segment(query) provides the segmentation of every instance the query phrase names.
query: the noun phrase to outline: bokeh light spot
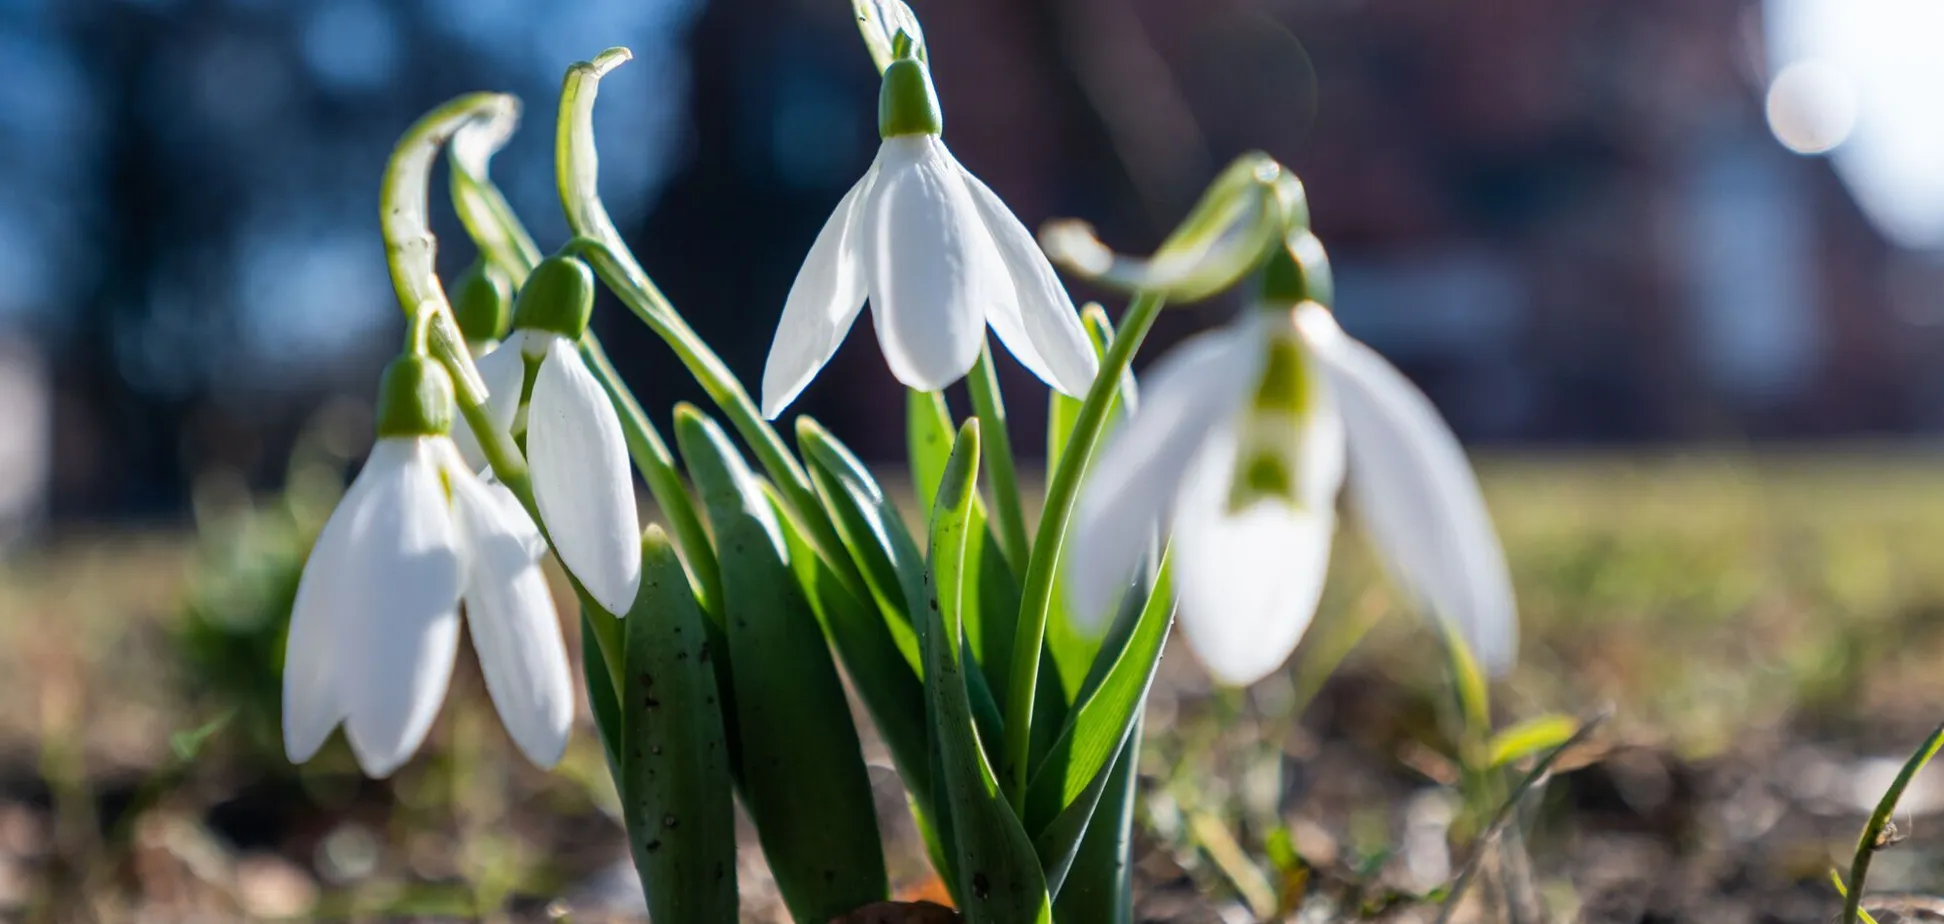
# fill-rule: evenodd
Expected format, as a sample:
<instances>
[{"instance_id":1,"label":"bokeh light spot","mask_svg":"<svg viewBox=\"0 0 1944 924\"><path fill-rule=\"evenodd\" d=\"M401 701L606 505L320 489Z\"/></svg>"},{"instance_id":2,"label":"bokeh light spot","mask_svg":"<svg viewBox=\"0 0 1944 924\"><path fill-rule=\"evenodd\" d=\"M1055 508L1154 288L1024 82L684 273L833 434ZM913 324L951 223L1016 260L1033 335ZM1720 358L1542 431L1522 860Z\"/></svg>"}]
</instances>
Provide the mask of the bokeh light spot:
<instances>
[{"instance_id":1,"label":"bokeh light spot","mask_svg":"<svg viewBox=\"0 0 1944 924\"><path fill-rule=\"evenodd\" d=\"M1832 65L1817 60L1805 60L1790 64L1777 74L1768 90L1765 109L1770 130L1784 146L1799 154L1814 155L1828 152L1846 142L1856 125L1858 109L1856 89L1848 75Z\"/></svg>"}]
</instances>

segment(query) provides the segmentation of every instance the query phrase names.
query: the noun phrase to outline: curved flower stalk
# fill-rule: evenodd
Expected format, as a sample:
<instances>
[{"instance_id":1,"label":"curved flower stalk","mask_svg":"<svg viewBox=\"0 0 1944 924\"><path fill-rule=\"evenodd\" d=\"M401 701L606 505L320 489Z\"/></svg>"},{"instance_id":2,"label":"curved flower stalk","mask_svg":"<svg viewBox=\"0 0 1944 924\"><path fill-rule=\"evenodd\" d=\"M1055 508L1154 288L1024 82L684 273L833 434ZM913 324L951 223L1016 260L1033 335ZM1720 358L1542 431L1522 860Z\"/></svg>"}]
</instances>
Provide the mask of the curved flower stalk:
<instances>
[{"instance_id":1,"label":"curved flower stalk","mask_svg":"<svg viewBox=\"0 0 1944 924\"><path fill-rule=\"evenodd\" d=\"M1182 626L1189 642L1215 676L1234 685L1254 682L1280 666L1300 639L1313 614L1324 581L1336 519L1336 498L1348 468L1353 506L1391 575L1416 601L1456 630L1488 670L1503 671L1515 658L1517 629L1510 579L1475 477L1455 437L1427 399L1381 356L1343 332L1321 300L1328 299L1327 263L1317 240L1304 231L1270 256L1261 304L1228 327L1193 338L1158 363L1143 389L1143 407L1105 450L1081 501L1069 584L1077 614L1098 619L1125 587L1155 522L1170 519Z\"/></svg>"},{"instance_id":2,"label":"curved flower stalk","mask_svg":"<svg viewBox=\"0 0 1944 924\"><path fill-rule=\"evenodd\" d=\"M585 263L570 257L549 257L535 268L520 292L511 336L500 347L480 358L478 366L489 395L488 408L496 424L513 433L524 431L535 502L563 560L599 604L615 614L625 613L633 603L640 581L639 528L626 439L610 398L589 369L574 344L585 331L593 303L593 275ZM468 458L477 467L484 459Z\"/></svg>"},{"instance_id":3,"label":"curved flower stalk","mask_svg":"<svg viewBox=\"0 0 1944 924\"><path fill-rule=\"evenodd\" d=\"M450 437L453 387L447 372L421 355L407 354L389 366L382 388L377 442L366 464L324 527L300 578L287 645L283 700L286 753L293 762L308 761L340 722L361 768L372 777L387 777L419 748L444 697L456 653L460 602L464 605L489 692L514 742L533 763L550 768L564 752L573 717L573 696L568 664L553 602L538 562L546 547L532 521L506 487L486 483L463 461Z\"/></svg>"},{"instance_id":4,"label":"curved flower stalk","mask_svg":"<svg viewBox=\"0 0 1944 924\"><path fill-rule=\"evenodd\" d=\"M812 245L787 299L762 378L763 414L774 420L832 356L868 299L882 352L893 374L912 390L937 391L967 375L979 357L987 324L1021 363L1056 390L1075 397L1085 394L1098 364L1072 302L1031 235L999 197L955 159L941 139L942 119L926 64L906 55L884 70L879 112L881 149L863 178L842 199Z\"/></svg>"}]
</instances>

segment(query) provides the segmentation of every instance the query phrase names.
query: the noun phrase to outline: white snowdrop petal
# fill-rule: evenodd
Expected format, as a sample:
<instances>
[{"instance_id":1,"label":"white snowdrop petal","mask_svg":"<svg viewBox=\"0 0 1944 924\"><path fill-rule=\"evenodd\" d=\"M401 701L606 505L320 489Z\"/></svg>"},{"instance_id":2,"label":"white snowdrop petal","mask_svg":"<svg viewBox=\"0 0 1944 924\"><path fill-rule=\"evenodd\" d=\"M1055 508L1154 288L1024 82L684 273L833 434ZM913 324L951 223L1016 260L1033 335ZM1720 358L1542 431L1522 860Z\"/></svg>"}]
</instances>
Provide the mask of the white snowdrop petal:
<instances>
[{"instance_id":1,"label":"white snowdrop petal","mask_svg":"<svg viewBox=\"0 0 1944 924\"><path fill-rule=\"evenodd\" d=\"M858 216L862 261L868 283L873 321L883 354L893 374L909 388L934 392L960 379L970 370L982 346L985 324L984 310L1008 284L1004 267L956 166L943 155L941 143L933 136L903 136L887 139L880 150L878 179Z\"/></svg>"},{"instance_id":2,"label":"white snowdrop petal","mask_svg":"<svg viewBox=\"0 0 1944 924\"><path fill-rule=\"evenodd\" d=\"M1246 685L1267 676L1286 661L1310 624L1326 575L1335 520L1332 507L1310 505L1301 510L1282 499L1264 498L1237 512L1227 509L1235 456L1234 441L1226 432L1212 439L1183 485L1174 524L1172 552L1179 605L1178 621L1190 646L1215 678L1229 685Z\"/></svg>"},{"instance_id":3,"label":"white snowdrop petal","mask_svg":"<svg viewBox=\"0 0 1944 924\"><path fill-rule=\"evenodd\" d=\"M866 282L858 252L857 218L860 203L868 198L879 169L875 162L863 178L844 195L814 241L789 292L765 366L762 384L763 413L771 420L781 414L836 351L865 303Z\"/></svg>"},{"instance_id":4,"label":"white snowdrop petal","mask_svg":"<svg viewBox=\"0 0 1944 924\"><path fill-rule=\"evenodd\" d=\"M357 586L349 580L349 565L373 516L372 497L375 486L401 477L397 470L410 455L409 441L381 440L374 446L369 459L320 532L302 572L292 611L283 670L283 729L287 757L295 764L311 759L350 708L341 679L352 663L341 654L338 642L353 633L364 613Z\"/></svg>"},{"instance_id":5,"label":"white snowdrop petal","mask_svg":"<svg viewBox=\"0 0 1944 924\"><path fill-rule=\"evenodd\" d=\"M1003 292L987 305L987 320L1006 347L1027 368L1053 388L1075 398L1084 397L1098 369L1098 360L1072 301L1032 234L988 186L960 165L963 180L1004 263L1011 285L1011 298Z\"/></svg>"},{"instance_id":6,"label":"white snowdrop petal","mask_svg":"<svg viewBox=\"0 0 1944 924\"><path fill-rule=\"evenodd\" d=\"M362 768L373 777L388 776L417 750L436 716L451 674L458 633L458 603L465 563L431 440L400 441L410 452L371 492L354 534L355 550L346 563L344 578L361 614L342 636L338 655L350 707L345 721L348 740Z\"/></svg>"},{"instance_id":7,"label":"white snowdrop petal","mask_svg":"<svg viewBox=\"0 0 1944 924\"><path fill-rule=\"evenodd\" d=\"M1116 431L1090 468L1066 549L1068 594L1077 620L1084 626L1098 626L1127 585L1188 470L1211 432L1241 411L1262 366L1262 352L1257 327L1246 323L1191 337L1156 363L1144 386L1142 407Z\"/></svg>"},{"instance_id":8,"label":"white snowdrop petal","mask_svg":"<svg viewBox=\"0 0 1944 924\"><path fill-rule=\"evenodd\" d=\"M498 485L489 486L463 471L452 477L454 515L469 551L469 568L464 595L466 618L488 691L512 739L529 759L543 768L553 767L564 752L573 719L574 702L571 676L555 605L530 540L534 531L530 519L516 506L510 511L493 491Z\"/></svg>"},{"instance_id":9,"label":"white snowdrop petal","mask_svg":"<svg viewBox=\"0 0 1944 924\"><path fill-rule=\"evenodd\" d=\"M521 348L527 332L517 332L500 345L477 360L476 366L488 390L487 406L491 418L501 427L510 431L515 420L524 384L525 366ZM468 468L474 471L483 471L487 466L487 460L474 433L464 419L454 419L451 436Z\"/></svg>"},{"instance_id":10,"label":"white snowdrop petal","mask_svg":"<svg viewBox=\"0 0 1944 924\"><path fill-rule=\"evenodd\" d=\"M1312 305L1301 310L1296 319L1311 353L1328 376L1348 431L1352 501L1362 523L1394 580L1440 618L1449 621L1464 637L1481 663L1495 673L1509 669L1516 657L1518 628L1512 587L1502 551L1477 482L1459 442L1428 399L1409 380L1374 351L1344 334L1326 310Z\"/></svg>"},{"instance_id":11,"label":"white snowdrop petal","mask_svg":"<svg viewBox=\"0 0 1944 924\"><path fill-rule=\"evenodd\" d=\"M563 563L603 608L623 616L633 604L640 578L640 536L635 495L625 438L608 396L566 339L554 337L539 370L529 403L527 447L536 504Z\"/></svg>"}]
</instances>

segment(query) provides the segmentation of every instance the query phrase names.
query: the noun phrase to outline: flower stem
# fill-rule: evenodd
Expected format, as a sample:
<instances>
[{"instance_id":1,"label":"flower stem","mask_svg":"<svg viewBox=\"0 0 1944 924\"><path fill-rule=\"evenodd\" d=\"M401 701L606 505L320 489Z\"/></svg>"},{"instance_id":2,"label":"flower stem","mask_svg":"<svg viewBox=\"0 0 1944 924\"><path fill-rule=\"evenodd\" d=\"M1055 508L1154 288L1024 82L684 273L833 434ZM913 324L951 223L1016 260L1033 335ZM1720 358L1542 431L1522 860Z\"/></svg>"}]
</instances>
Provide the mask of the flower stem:
<instances>
[{"instance_id":1,"label":"flower stem","mask_svg":"<svg viewBox=\"0 0 1944 924\"><path fill-rule=\"evenodd\" d=\"M432 165L441 147L464 130L499 131L517 112L517 100L499 94L468 94L434 109L408 129L395 147L384 174L380 195L380 218L388 265L398 299L408 318L421 319L428 326L429 354L446 368L454 381L457 408L474 434L495 476L513 493L544 536L547 530L536 505L526 461L509 433L495 423L486 405L487 392L435 272L436 241L428 225L428 184ZM596 604L569 570L568 576L597 635L610 677L620 680L622 656L618 618Z\"/></svg>"},{"instance_id":2,"label":"flower stem","mask_svg":"<svg viewBox=\"0 0 1944 924\"><path fill-rule=\"evenodd\" d=\"M1079 485L1099 440L1124 373L1166 301L1160 294L1142 293L1135 296L1105 356L1076 419L1060 465L1052 475L1027 572L1012 650L1004 708L1004 747L1000 771L1002 786L1015 810L1023 811L1031 736L1031 723L1044 637L1066 533L1076 503Z\"/></svg>"},{"instance_id":3,"label":"flower stem","mask_svg":"<svg viewBox=\"0 0 1944 924\"><path fill-rule=\"evenodd\" d=\"M570 68L564 80L556 138L557 187L570 228L577 236L566 248L582 256L628 308L665 341L749 445L802 524L813 543L852 595L868 600L861 576L822 509L806 472L730 370L684 320L639 265L614 226L597 192L598 160L592 133L591 115L601 77L632 57L626 49L616 48Z\"/></svg>"},{"instance_id":4,"label":"flower stem","mask_svg":"<svg viewBox=\"0 0 1944 924\"><path fill-rule=\"evenodd\" d=\"M1944 745L1944 724L1940 724L1929 735L1904 765L1882 797L1862 831L1853 858L1842 920L1844 924L1854 924L1858 919L1865 881L1873 856L1880 847L1879 841L1902 794L1915 776Z\"/></svg>"},{"instance_id":5,"label":"flower stem","mask_svg":"<svg viewBox=\"0 0 1944 924\"><path fill-rule=\"evenodd\" d=\"M992 362L988 343L981 347L980 355L968 378L968 390L986 442L986 471L993 494L992 516L998 531L1002 550L1015 575L1027 564L1030 549L1009 435L1003 398Z\"/></svg>"}]
</instances>

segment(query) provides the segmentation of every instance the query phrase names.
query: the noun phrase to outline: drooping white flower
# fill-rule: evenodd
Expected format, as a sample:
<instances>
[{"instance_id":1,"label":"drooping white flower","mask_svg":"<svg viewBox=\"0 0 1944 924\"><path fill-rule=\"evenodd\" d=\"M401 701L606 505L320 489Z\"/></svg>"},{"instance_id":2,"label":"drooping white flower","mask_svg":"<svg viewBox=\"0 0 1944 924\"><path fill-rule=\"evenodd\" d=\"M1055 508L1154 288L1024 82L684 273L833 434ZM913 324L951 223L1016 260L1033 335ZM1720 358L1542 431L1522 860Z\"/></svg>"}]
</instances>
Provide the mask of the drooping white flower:
<instances>
[{"instance_id":1,"label":"drooping white flower","mask_svg":"<svg viewBox=\"0 0 1944 924\"><path fill-rule=\"evenodd\" d=\"M868 299L882 352L894 376L912 389L936 391L966 375L976 361L988 324L1019 362L1055 389L1076 397L1086 393L1098 364L1072 302L1033 237L1000 198L954 158L939 136L942 124L925 64L907 57L886 69L880 106L881 150L863 178L844 196L814 242L788 295L763 375L763 413L772 419L781 413L832 356Z\"/></svg>"},{"instance_id":2,"label":"drooping white flower","mask_svg":"<svg viewBox=\"0 0 1944 924\"><path fill-rule=\"evenodd\" d=\"M545 546L525 511L503 486L486 484L462 459L434 413L405 421L381 413L379 438L365 466L327 522L305 566L293 609L286 649L283 698L285 749L293 763L308 760L341 722L360 766L373 777L388 776L420 746L445 696L456 652L461 601L491 697L511 737L532 762L550 768L562 755L573 718L572 682L554 604L538 562Z\"/></svg>"},{"instance_id":3,"label":"drooping white flower","mask_svg":"<svg viewBox=\"0 0 1944 924\"><path fill-rule=\"evenodd\" d=\"M1216 678L1235 685L1253 682L1281 666L1306 631L1323 587L1336 520L1336 498L1348 468L1353 508L1391 576L1418 605L1454 628L1481 663L1494 672L1508 668L1517 653L1516 615L1508 571L1477 482L1459 443L1426 397L1377 353L1344 333L1324 306L1305 301L1292 309L1251 311L1232 326L1195 337L1161 360L1144 385L1142 407L1105 449L1083 493L1069 552L1069 589L1077 614L1098 619L1125 588L1158 523L1170 522L1180 624L1191 646Z\"/></svg>"},{"instance_id":4,"label":"drooping white flower","mask_svg":"<svg viewBox=\"0 0 1944 924\"><path fill-rule=\"evenodd\" d=\"M584 332L593 295L591 274L580 260L554 257L540 263L521 290L512 335L476 364L488 391L488 410L496 423L512 432L524 431L535 502L561 561L603 608L616 615L625 615L632 606L640 581L640 536L635 493L625 435L608 395L586 365L573 342ZM485 465L482 456L466 459L477 468Z\"/></svg>"}]
</instances>

